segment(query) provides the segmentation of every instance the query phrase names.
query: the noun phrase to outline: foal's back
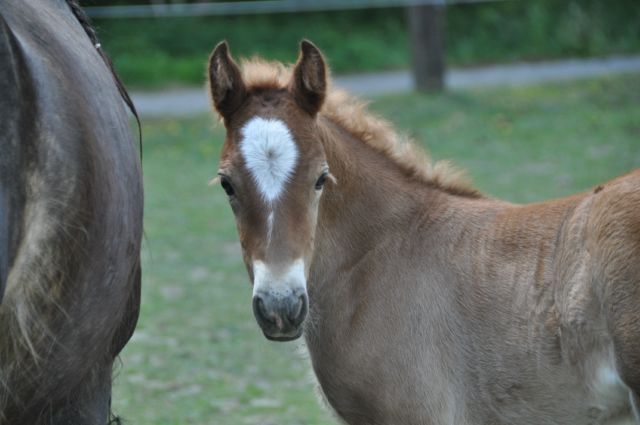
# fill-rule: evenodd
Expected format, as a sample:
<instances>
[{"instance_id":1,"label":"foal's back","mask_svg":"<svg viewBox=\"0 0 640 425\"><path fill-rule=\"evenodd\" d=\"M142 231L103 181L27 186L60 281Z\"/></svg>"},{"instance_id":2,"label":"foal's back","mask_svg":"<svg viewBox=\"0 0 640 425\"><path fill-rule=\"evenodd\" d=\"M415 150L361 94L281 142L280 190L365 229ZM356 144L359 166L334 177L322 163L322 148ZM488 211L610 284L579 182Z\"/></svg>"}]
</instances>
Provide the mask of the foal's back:
<instances>
[{"instance_id":1,"label":"foal's back","mask_svg":"<svg viewBox=\"0 0 640 425\"><path fill-rule=\"evenodd\" d=\"M640 392L640 232L640 172L635 172L582 194L548 202L518 206L494 200L443 196L436 201L430 191L423 205L439 212L408 233L399 233L371 251L349 275L337 277L336 288L347 288L352 281L360 307L342 312L332 309L330 336L320 327L310 326L308 340L318 377L331 404L349 423L412 424L605 424L631 418L629 399ZM340 342L331 349L315 345L327 340ZM325 310L331 305L315 296ZM334 296L349 297L345 292Z\"/></svg>"},{"instance_id":2,"label":"foal's back","mask_svg":"<svg viewBox=\"0 0 640 425\"><path fill-rule=\"evenodd\" d=\"M522 206L489 203L482 207L476 202L461 202L457 209L460 218L467 223L460 226L466 245L449 245L451 251L442 256L457 265L445 285L454 284L459 337L455 346L456 358L462 358L458 391L464 393L467 400L471 423L600 423L629 414L629 398L640 391L640 172L636 172L597 187L590 192L558 200Z\"/></svg>"}]
</instances>

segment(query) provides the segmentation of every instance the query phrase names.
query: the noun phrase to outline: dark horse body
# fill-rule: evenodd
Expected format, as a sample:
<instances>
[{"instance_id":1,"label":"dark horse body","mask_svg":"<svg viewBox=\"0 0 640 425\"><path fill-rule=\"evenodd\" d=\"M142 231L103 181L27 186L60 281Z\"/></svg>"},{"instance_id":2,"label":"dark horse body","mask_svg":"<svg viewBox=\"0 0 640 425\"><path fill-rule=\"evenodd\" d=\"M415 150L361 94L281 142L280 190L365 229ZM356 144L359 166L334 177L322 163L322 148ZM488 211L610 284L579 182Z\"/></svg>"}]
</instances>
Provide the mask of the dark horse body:
<instances>
[{"instance_id":1,"label":"dark horse body","mask_svg":"<svg viewBox=\"0 0 640 425\"><path fill-rule=\"evenodd\" d=\"M112 366L115 358L131 336L138 317L140 286L139 252L142 229L142 190L140 165L137 149L114 77L66 0L1 0L0 5L0 285L2 296L0 307L0 424L22 425L49 424L105 424L109 420Z\"/></svg>"}]
</instances>

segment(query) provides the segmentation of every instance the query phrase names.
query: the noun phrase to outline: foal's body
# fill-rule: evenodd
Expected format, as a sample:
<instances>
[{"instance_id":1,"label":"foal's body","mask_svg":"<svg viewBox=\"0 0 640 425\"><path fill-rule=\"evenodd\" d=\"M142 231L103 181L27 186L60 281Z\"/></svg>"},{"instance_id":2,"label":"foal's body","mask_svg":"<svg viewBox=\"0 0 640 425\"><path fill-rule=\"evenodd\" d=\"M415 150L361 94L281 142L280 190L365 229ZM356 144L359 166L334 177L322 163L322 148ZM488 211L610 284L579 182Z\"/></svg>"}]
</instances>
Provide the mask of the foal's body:
<instances>
[{"instance_id":1,"label":"foal's body","mask_svg":"<svg viewBox=\"0 0 640 425\"><path fill-rule=\"evenodd\" d=\"M640 262L615 265L615 258L640 258L640 176L638 172L604 186L601 190L545 203L519 206L489 199L461 197L407 179L389 160L384 168L372 167L369 156L381 156L367 146L344 135L341 145L326 150L345 150L328 159L333 173L339 177L338 195L326 193L321 202L316 239L316 252L309 276L310 321L304 332L316 375L330 404L349 424L597 424L608 418L629 413L629 394L619 379L614 362L613 336L607 332L607 326L613 327L615 319L606 312L616 294L631 297L635 285L635 298L626 299L632 309L639 309ZM640 324L619 336L630 357L639 355ZM623 209L615 208L615 201L625 199Z\"/></svg>"},{"instance_id":2,"label":"foal's body","mask_svg":"<svg viewBox=\"0 0 640 425\"><path fill-rule=\"evenodd\" d=\"M237 220L241 245L253 287L254 315L267 339L294 340L303 328L313 367L327 401L349 425L450 425L603 424L630 417L640 389L640 170L580 195L543 203L521 206L487 198L466 186L444 167L420 161L389 126L340 93L328 90L321 52L305 41L294 69L259 62L247 63L241 74L222 43L215 49L209 66L213 101L227 128L219 173ZM308 301L309 317L304 323Z\"/></svg>"}]
</instances>

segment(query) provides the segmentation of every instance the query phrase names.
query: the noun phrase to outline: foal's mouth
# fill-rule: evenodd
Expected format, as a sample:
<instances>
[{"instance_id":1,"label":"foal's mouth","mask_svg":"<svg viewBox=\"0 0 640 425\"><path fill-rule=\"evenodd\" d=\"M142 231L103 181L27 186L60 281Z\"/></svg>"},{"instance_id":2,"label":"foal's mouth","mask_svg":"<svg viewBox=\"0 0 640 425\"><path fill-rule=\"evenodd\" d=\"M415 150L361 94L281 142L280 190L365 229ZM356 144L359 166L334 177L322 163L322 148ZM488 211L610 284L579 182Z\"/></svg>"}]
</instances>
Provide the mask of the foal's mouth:
<instances>
[{"instance_id":1,"label":"foal's mouth","mask_svg":"<svg viewBox=\"0 0 640 425\"><path fill-rule=\"evenodd\" d=\"M295 340L301 337L303 332L301 327L296 333L290 336L278 335L270 335L265 331L263 329L263 333L265 337L265 338L271 341L282 342L286 342Z\"/></svg>"}]
</instances>

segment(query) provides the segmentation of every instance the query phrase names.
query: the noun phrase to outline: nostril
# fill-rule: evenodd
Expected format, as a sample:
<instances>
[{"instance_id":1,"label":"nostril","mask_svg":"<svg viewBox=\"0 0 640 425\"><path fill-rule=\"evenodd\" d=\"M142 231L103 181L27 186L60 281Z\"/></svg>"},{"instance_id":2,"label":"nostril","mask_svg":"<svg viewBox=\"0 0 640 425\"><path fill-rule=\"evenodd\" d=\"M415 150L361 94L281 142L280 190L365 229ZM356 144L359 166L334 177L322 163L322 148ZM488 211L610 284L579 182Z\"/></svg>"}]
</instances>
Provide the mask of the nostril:
<instances>
[{"instance_id":1,"label":"nostril","mask_svg":"<svg viewBox=\"0 0 640 425\"><path fill-rule=\"evenodd\" d=\"M289 318L290 323L295 327L298 327L304 320L306 316L307 312L307 299L306 295L302 295L298 298L297 302L292 309Z\"/></svg>"},{"instance_id":2,"label":"nostril","mask_svg":"<svg viewBox=\"0 0 640 425\"><path fill-rule=\"evenodd\" d=\"M274 324L275 322L274 318L269 314L267 309L262 298L256 295L253 300L253 306L254 314L258 319L269 323Z\"/></svg>"}]
</instances>

